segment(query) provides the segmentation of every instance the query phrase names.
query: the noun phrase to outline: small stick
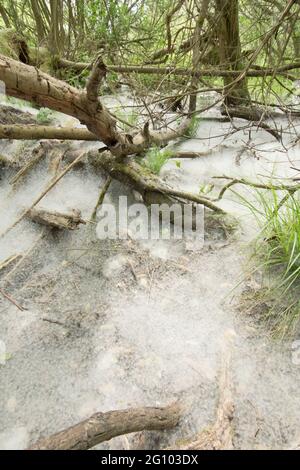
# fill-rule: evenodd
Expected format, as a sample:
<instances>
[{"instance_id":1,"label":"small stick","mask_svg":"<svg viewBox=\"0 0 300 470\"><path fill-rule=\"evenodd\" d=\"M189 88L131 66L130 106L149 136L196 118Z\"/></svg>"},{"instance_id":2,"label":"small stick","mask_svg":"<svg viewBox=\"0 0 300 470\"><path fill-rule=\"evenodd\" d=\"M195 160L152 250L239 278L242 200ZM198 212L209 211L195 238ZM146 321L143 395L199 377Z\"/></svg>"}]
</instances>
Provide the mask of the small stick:
<instances>
[{"instance_id":1,"label":"small stick","mask_svg":"<svg viewBox=\"0 0 300 470\"><path fill-rule=\"evenodd\" d=\"M109 176L108 176L105 182L103 187L100 192L96 205L94 209L91 217L91 221L93 221L96 219L96 215L99 208L102 204L106 193L108 190L112 180L113 179Z\"/></svg>"},{"instance_id":2,"label":"small stick","mask_svg":"<svg viewBox=\"0 0 300 470\"><path fill-rule=\"evenodd\" d=\"M37 153L26 165L22 167L14 177L10 180L10 184L13 185L31 169L35 164L39 162L44 155L44 149L39 149Z\"/></svg>"},{"instance_id":3,"label":"small stick","mask_svg":"<svg viewBox=\"0 0 300 470\"><path fill-rule=\"evenodd\" d=\"M0 293L8 300L13 304L20 310L23 311L27 309L23 307L16 302L11 296L6 293L0 288Z\"/></svg>"}]
</instances>

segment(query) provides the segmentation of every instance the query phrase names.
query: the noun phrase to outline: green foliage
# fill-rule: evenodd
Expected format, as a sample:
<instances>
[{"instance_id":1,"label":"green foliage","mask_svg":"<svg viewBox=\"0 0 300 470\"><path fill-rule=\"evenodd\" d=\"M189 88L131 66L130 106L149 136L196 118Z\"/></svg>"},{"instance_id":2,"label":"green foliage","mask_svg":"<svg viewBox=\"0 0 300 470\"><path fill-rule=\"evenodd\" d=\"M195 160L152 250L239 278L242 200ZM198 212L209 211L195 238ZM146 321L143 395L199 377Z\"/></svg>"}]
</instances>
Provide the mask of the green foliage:
<instances>
[{"instance_id":1,"label":"green foliage","mask_svg":"<svg viewBox=\"0 0 300 470\"><path fill-rule=\"evenodd\" d=\"M200 186L199 190L199 194L203 194L206 195L210 193L214 188L214 185L212 184L204 184Z\"/></svg>"},{"instance_id":2,"label":"green foliage","mask_svg":"<svg viewBox=\"0 0 300 470\"><path fill-rule=\"evenodd\" d=\"M6 98L8 105L14 105L18 107L19 108L26 107L28 106L28 102L24 100L21 100L21 99L8 96L6 96Z\"/></svg>"},{"instance_id":3,"label":"green foliage","mask_svg":"<svg viewBox=\"0 0 300 470\"><path fill-rule=\"evenodd\" d=\"M22 38L12 29L2 29L4 30L0 30L0 53L4 55L12 58L17 60L18 58L18 41Z\"/></svg>"},{"instance_id":4,"label":"green foliage","mask_svg":"<svg viewBox=\"0 0 300 470\"><path fill-rule=\"evenodd\" d=\"M137 126L138 122L139 115L136 111L132 110L129 111L125 109L120 108L115 111L115 115L118 120L118 124L122 131L124 132L128 132L132 131L133 128Z\"/></svg>"},{"instance_id":5,"label":"green foliage","mask_svg":"<svg viewBox=\"0 0 300 470\"><path fill-rule=\"evenodd\" d=\"M173 154L173 151L169 149L162 150L158 147L154 147L147 152L144 162L145 166L150 169L153 173L158 174L159 174L161 169L163 166Z\"/></svg>"},{"instance_id":6,"label":"green foliage","mask_svg":"<svg viewBox=\"0 0 300 470\"><path fill-rule=\"evenodd\" d=\"M48 124L52 122L54 118L53 113L50 109L46 108L40 108L38 113L36 117L38 123L41 124Z\"/></svg>"},{"instance_id":7,"label":"green foliage","mask_svg":"<svg viewBox=\"0 0 300 470\"><path fill-rule=\"evenodd\" d=\"M185 137L187 137L192 138L197 136L198 128L199 130L200 119L195 116L194 115L191 119L191 121L188 128L185 133Z\"/></svg>"},{"instance_id":8,"label":"green foliage","mask_svg":"<svg viewBox=\"0 0 300 470\"><path fill-rule=\"evenodd\" d=\"M292 194L283 191L267 190L255 190L255 202L240 196L243 204L252 212L260 226L261 230L255 244L255 257L261 261L260 267L271 276L270 285L268 289L264 291L262 300L270 303L271 307L265 315L273 333L278 337L282 337L293 332L300 319L300 220L300 202L299 193Z\"/></svg>"}]
</instances>

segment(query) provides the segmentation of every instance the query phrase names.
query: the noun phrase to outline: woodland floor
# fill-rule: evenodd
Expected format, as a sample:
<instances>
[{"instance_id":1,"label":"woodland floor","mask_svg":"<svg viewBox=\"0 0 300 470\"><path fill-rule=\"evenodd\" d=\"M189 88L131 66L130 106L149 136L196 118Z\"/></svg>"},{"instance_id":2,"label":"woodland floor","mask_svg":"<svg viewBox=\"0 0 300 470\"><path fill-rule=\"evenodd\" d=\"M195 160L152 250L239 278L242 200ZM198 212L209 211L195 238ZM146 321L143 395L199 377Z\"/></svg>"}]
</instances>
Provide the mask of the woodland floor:
<instances>
[{"instance_id":1,"label":"woodland floor","mask_svg":"<svg viewBox=\"0 0 300 470\"><path fill-rule=\"evenodd\" d=\"M223 347L229 333L234 340L230 370L235 408L233 423L235 448L286 448L300 441L298 392L300 385L299 367L292 363L291 340L281 343L273 341L259 319L259 314L243 301L244 294L260 288L261 276L251 276L248 261L248 243L256 233L254 224L232 195L228 193L221 206L240 218L241 227L234 236L227 238L221 232L207 233L203 250L197 254L187 251L182 243L168 242L102 241L97 239L95 226L88 224L73 232L53 232L25 220L0 240L0 263L10 255L27 253L26 258L12 274L5 270L0 272L1 286L26 310L22 311L0 295L0 339L6 342L7 362L0 367L0 394L2 401L0 412L0 448L25 448L39 437L58 431L96 412L142 405L165 405L179 398L187 406L179 427L170 432L137 434L113 439L101 448L159 448L173 445L176 441L191 437L213 422L219 393L218 383ZM226 134L231 124L202 119L196 137L179 144L182 149L197 151L215 148L211 155L193 160L183 160L179 168L170 160L160 173L171 184L199 192L199 185L210 183L212 176L222 175L256 177L261 174L268 176L273 172L289 173L288 158L297 166L298 145L287 151L266 132L253 128L251 136L256 149L239 156L241 148L248 142L249 131L241 131L226 138L212 136ZM89 219L93 210L102 181L87 165L70 172L47 196L40 206L57 210L80 209L83 217ZM16 171L2 169L0 187L0 233L5 230L42 190L49 179L48 154L13 191L7 181ZM0 152L14 159L18 155L26 160L37 143L7 142L1 141ZM118 183L113 183L107 195L107 200L116 201L119 194L131 194ZM72 149L89 148L96 144L74 142ZM205 117L219 117L219 110L213 109ZM291 123L280 117L279 124L288 127ZM57 119L65 122L66 118L57 115ZM217 179L218 188L224 184Z\"/></svg>"}]
</instances>

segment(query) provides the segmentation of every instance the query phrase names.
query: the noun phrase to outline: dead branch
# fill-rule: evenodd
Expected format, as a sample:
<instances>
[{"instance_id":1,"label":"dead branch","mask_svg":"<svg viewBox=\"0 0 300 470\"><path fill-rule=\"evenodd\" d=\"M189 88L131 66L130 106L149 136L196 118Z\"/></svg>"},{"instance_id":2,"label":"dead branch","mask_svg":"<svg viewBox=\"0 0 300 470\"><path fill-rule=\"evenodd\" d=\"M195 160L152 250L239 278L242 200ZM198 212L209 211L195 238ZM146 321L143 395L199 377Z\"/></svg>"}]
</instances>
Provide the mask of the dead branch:
<instances>
[{"instance_id":1,"label":"dead branch","mask_svg":"<svg viewBox=\"0 0 300 470\"><path fill-rule=\"evenodd\" d=\"M178 151L171 155L169 158L176 159L191 159L203 157L210 155L215 151L214 149L210 149L208 150L203 152L183 151Z\"/></svg>"},{"instance_id":2,"label":"dead branch","mask_svg":"<svg viewBox=\"0 0 300 470\"><path fill-rule=\"evenodd\" d=\"M101 189L98 199L92 214L91 219L92 221L95 220L97 213L97 212L99 208L102 204L105 196L109 188L112 181L111 177L109 176L108 176L102 188Z\"/></svg>"},{"instance_id":3,"label":"dead branch","mask_svg":"<svg viewBox=\"0 0 300 470\"><path fill-rule=\"evenodd\" d=\"M262 121L263 118L269 116L269 112L267 115L265 109L260 109L257 107L236 106L238 107L227 107L221 111L222 114L230 117L231 118L235 117L236 118L244 119L251 122L251 126L255 126L256 127L261 128L272 135L277 141L281 142L282 138L280 133L278 131Z\"/></svg>"},{"instance_id":4,"label":"dead branch","mask_svg":"<svg viewBox=\"0 0 300 470\"><path fill-rule=\"evenodd\" d=\"M88 94L84 91L79 90L33 67L14 60L0 54L0 79L6 84L6 92L8 95L34 102L38 104L74 117L87 126L89 130L113 150L117 144L125 146L127 141L125 137L118 133L115 121L106 109L99 101L96 111L93 107L91 108Z\"/></svg>"},{"instance_id":5,"label":"dead branch","mask_svg":"<svg viewBox=\"0 0 300 470\"><path fill-rule=\"evenodd\" d=\"M129 159L120 161L108 151L103 151L100 156L98 151L90 151L88 157L90 163L99 168L101 168L113 178L134 189L141 194L146 204L173 203L178 200L187 201L202 205L220 214L226 214L223 210L215 205L210 199L191 193L174 189L170 187L148 169Z\"/></svg>"},{"instance_id":6,"label":"dead branch","mask_svg":"<svg viewBox=\"0 0 300 470\"><path fill-rule=\"evenodd\" d=\"M130 65L109 65L106 70L119 73L155 74L159 75L164 74L168 75L185 76L190 77L193 73L197 78L206 77L235 77L244 71L242 70L233 71L215 68L211 68L194 71L191 69L168 66L166 67L142 66ZM264 77L276 75L282 75L286 76L286 72L300 68L300 62L294 62L296 63L287 64L280 67L269 68L265 68L254 65L245 73L249 77ZM66 59L61 58L57 60L56 65L59 68L69 68L79 72L87 69L91 69L92 65L88 63L73 62Z\"/></svg>"},{"instance_id":7,"label":"dead branch","mask_svg":"<svg viewBox=\"0 0 300 470\"><path fill-rule=\"evenodd\" d=\"M148 407L116 411L112 411L105 413L96 413L89 418L67 429L46 438L41 439L31 446L28 450L86 450L92 448L100 443L111 439L117 436L145 430L164 430L173 428L178 424L181 410L179 404L174 404L164 408L158 408Z\"/></svg>"},{"instance_id":8,"label":"dead branch","mask_svg":"<svg viewBox=\"0 0 300 470\"><path fill-rule=\"evenodd\" d=\"M86 89L87 97L89 101L95 105L95 112L98 105L98 98L101 84L103 79L106 75L106 67L100 55L95 61L93 65L91 73L87 82Z\"/></svg>"},{"instance_id":9,"label":"dead branch","mask_svg":"<svg viewBox=\"0 0 300 470\"><path fill-rule=\"evenodd\" d=\"M259 183L247 180L243 178L234 178L226 176L217 176L213 179L220 179L229 180L229 183L224 186L221 190L218 196L214 201L218 201L222 199L226 191L236 184L240 184L259 189L274 190L282 191L284 190L290 193L294 193L300 189L300 185L296 184L292 185L277 184L269 184Z\"/></svg>"},{"instance_id":10,"label":"dead branch","mask_svg":"<svg viewBox=\"0 0 300 470\"><path fill-rule=\"evenodd\" d=\"M65 140L73 140L96 141L98 140L96 136L84 128L64 128L43 126L31 125L0 125L0 139L30 140L50 139Z\"/></svg>"},{"instance_id":11,"label":"dead branch","mask_svg":"<svg viewBox=\"0 0 300 470\"><path fill-rule=\"evenodd\" d=\"M132 154L138 154L144 151L150 143L145 137L143 130L134 134L121 133L117 130L116 121L109 112L101 103L99 97L95 97L102 77L104 73L103 64L98 58L86 91L79 90L33 67L14 60L0 54L0 79L6 84L6 93L11 96L34 102L38 104L74 117L87 127L89 131L105 144L115 156L120 157ZM178 128L164 132L148 130L151 142L160 144L176 138L186 132L191 119L185 119Z\"/></svg>"}]
</instances>

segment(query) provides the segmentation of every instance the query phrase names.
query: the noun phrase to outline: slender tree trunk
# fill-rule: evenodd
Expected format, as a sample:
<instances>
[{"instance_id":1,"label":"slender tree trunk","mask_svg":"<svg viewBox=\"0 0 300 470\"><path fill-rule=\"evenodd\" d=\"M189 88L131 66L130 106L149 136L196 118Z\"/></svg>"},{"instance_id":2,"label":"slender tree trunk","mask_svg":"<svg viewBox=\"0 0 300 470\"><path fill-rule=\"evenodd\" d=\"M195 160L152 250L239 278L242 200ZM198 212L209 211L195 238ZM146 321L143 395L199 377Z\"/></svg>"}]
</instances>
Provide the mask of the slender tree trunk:
<instances>
[{"instance_id":1,"label":"slender tree trunk","mask_svg":"<svg viewBox=\"0 0 300 470\"><path fill-rule=\"evenodd\" d=\"M46 30L42 15L39 7L37 4L36 0L31 0L31 6L35 21L38 40L38 44L41 45L46 36Z\"/></svg>"},{"instance_id":2,"label":"slender tree trunk","mask_svg":"<svg viewBox=\"0 0 300 470\"><path fill-rule=\"evenodd\" d=\"M1 15L6 27L6 28L10 28L11 26L9 18L6 10L4 6L0 4L0 15Z\"/></svg>"},{"instance_id":3,"label":"slender tree trunk","mask_svg":"<svg viewBox=\"0 0 300 470\"><path fill-rule=\"evenodd\" d=\"M239 31L239 11L238 0L215 0L217 11L219 18L216 29L218 35L219 45L220 64L233 71L243 70L243 61L241 51L241 47ZM239 104L248 105L251 101L247 85L247 79L245 78L239 82L236 86L231 86L232 81L233 79L229 77L224 77L225 95L226 95L225 102L226 106L233 106Z\"/></svg>"}]
</instances>

